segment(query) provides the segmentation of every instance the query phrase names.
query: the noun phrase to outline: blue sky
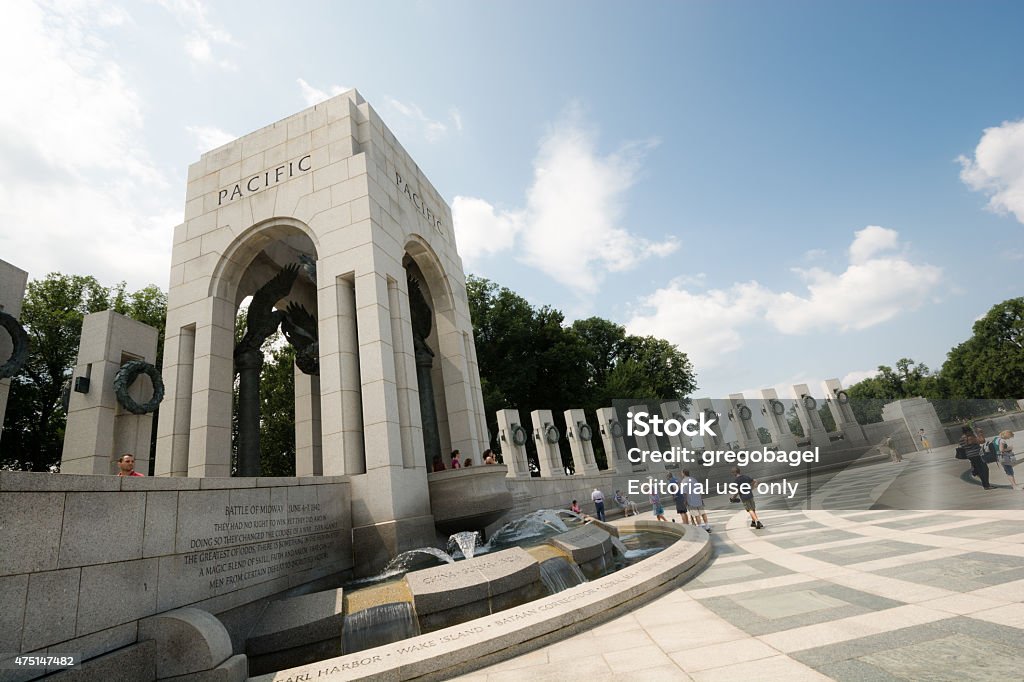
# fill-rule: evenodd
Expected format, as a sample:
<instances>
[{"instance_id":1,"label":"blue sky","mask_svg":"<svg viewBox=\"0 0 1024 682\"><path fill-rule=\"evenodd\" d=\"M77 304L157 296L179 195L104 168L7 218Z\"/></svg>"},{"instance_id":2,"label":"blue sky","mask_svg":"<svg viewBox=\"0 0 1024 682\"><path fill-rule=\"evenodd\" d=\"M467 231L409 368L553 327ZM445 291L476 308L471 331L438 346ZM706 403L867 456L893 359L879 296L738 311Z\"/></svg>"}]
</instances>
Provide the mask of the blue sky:
<instances>
[{"instance_id":1,"label":"blue sky","mask_svg":"<svg viewBox=\"0 0 1024 682\"><path fill-rule=\"evenodd\" d=\"M541 304L553 304L573 319L596 314L674 341L695 360L701 397L809 383L832 377L854 379L907 355L937 369L951 347L969 337L971 324L994 304L1021 293L1024 268L1024 51L1020 38L1024 5L1006 2L750 2L682 3L539 2L207 3L194 0L128 3L15 3L0 28L0 90L6 97L0 119L0 257L39 277L52 270L94 274L103 281L167 285L172 228L181 221L187 166L208 149L300 110L333 93L355 86L379 112L452 207L466 271L490 278Z\"/></svg>"}]
</instances>

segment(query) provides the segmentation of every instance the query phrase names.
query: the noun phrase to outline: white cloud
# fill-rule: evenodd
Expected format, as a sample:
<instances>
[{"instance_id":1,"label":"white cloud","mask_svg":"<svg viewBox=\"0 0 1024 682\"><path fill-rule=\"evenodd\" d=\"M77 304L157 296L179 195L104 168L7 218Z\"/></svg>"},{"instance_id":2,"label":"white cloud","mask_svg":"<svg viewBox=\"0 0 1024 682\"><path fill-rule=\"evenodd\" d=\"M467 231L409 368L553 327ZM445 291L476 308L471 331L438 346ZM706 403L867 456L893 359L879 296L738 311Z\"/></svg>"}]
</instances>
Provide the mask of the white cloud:
<instances>
[{"instance_id":1,"label":"white cloud","mask_svg":"<svg viewBox=\"0 0 1024 682\"><path fill-rule=\"evenodd\" d=\"M213 24L208 17L207 6L200 0L158 0L159 4L169 11L188 32L184 41L184 49L186 54L194 64L205 66L214 65L226 70L237 70L237 65L229 59L218 58L214 51L214 46L238 47L238 44L228 31Z\"/></svg>"},{"instance_id":2,"label":"white cloud","mask_svg":"<svg viewBox=\"0 0 1024 682\"><path fill-rule=\"evenodd\" d=\"M436 142L445 137L449 130L449 124L441 120L432 119L423 112L418 105L402 102L392 97L386 97L383 104L388 111L386 120L400 138L408 134L412 134L420 136L430 143ZM457 132L462 131L462 119L458 108L452 107L449 111L449 119Z\"/></svg>"},{"instance_id":3,"label":"white cloud","mask_svg":"<svg viewBox=\"0 0 1024 682\"><path fill-rule=\"evenodd\" d=\"M196 150L202 153L209 151L235 140L238 136L215 127L211 126L186 126L186 131L194 137L196 141Z\"/></svg>"},{"instance_id":4,"label":"white cloud","mask_svg":"<svg viewBox=\"0 0 1024 682\"><path fill-rule=\"evenodd\" d=\"M1016 121L1008 121L999 126L985 129L975 150L973 159L963 156L957 158L961 165L960 179L973 190L983 192L989 197L988 209L1000 214L1012 213L1020 223L1024 223L1024 119Z\"/></svg>"},{"instance_id":5,"label":"white cloud","mask_svg":"<svg viewBox=\"0 0 1024 682\"><path fill-rule=\"evenodd\" d=\"M459 196L454 199L452 206L453 220L460 254L466 261L510 249L513 245L516 236L523 228L524 214L514 212L496 212L493 206L483 200Z\"/></svg>"},{"instance_id":6,"label":"white cloud","mask_svg":"<svg viewBox=\"0 0 1024 682\"><path fill-rule=\"evenodd\" d=\"M841 380L841 383L844 388L847 388L866 379L875 377L878 373L878 369L873 369L871 370L856 370L848 372Z\"/></svg>"},{"instance_id":7,"label":"white cloud","mask_svg":"<svg viewBox=\"0 0 1024 682\"><path fill-rule=\"evenodd\" d=\"M460 249L467 261L514 248L519 260L542 271L581 296L597 292L605 273L630 270L649 257L669 255L680 247L674 238L653 242L629 232L623 225L626 194L637 178L643 153L653 142L625 145L619 151L602 157L596 152L593 134L583 129L574 116L554 127L542 140L534 165L533 181L526 194L526 208L505 211L497 210L483 199L456 197L453 206L472 206L473 210L454 214Z\"/></svg>"},{"instance_id":8,"label":"white cloud","mask_svg":"<svg viewBox=\"0 0 1024 682\"><path fill-rule=\"evenodd\" d=\"M300 87L302 97L307 106L313 106L330 98L348 91L350 87L338 85L330 85L326 91L312 86L300 77L297 81Z\"/></svg>"},{"instance_id":9,"label":"white cloud","mask_svg":"<svg viewBox=\"0 0 1024 682\"><path fill-rule=\"evenodd\" d=\"M173 225L180 221L180 209L166 197L170 185L144 149L142 104L99 32L127 25L131 20L101 3L83 2L53 7L20 2L5 8L4 22L0 22L0 62L19 66L0 70L0 90L6 97L0 111L0 224L0 254L35 278L53 270L94 275L109 285L124 278L134 287L153 281L165 287Z\"/></svg>"},{"instance_id":10,"label":"white cloud","mask_svg":"<svg viewBox=\"0 0 1024 682\"><path fill-rule=\"evenodd\" d=\"M753 327L767 323L778 332L792 335L818 331L842 332L865 329L891 319L905 311L915 309L927 301L941 281L941 269L927 264L915 264L902 255L888 253L901 247L896 231L870 227L856 233L850 248L850 265L841 273L832 273L822 269L796 270L805 280L807 289L798 293L787 291L776 292L755 281L735 284L726 289L692 291L678 279L641 300L642 309L626 325L630 333L656 336L670 340L688 353L697 367L710 367L721 363L725 356L743 346Z\"/></svg>"},{"instance_id":11,"label":"white cloud","mask_svg":"<svg viewBox=\"0 0 1024 682\"><path fill-rule=\"evenodd\" d=\"M854 240L849 248L850 262L854 264L864 263L879 253L896 249L898 242L898 233L894 230L878 226L868 226L863 229L855 232Z\"/></svg>"}]
</instances>

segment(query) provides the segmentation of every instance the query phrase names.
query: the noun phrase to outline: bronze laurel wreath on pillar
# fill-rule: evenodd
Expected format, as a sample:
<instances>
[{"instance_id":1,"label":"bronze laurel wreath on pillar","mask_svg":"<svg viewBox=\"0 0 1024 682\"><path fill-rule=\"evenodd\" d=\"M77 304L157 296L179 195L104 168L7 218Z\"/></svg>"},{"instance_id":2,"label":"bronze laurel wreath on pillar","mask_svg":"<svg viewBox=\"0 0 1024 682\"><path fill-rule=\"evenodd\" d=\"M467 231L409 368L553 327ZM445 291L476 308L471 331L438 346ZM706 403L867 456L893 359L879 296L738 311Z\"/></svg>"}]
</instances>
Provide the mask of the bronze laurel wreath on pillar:
<instances>
[{"instance_id":1,"label":"bronze laurel wreath on pillar","mask_svg":"<svg viewBox=\"0 0 1024 682\"><path fill-rule=\"evenodd\" d=\"M150 363L140 360L126 362L118 371L113 381L114 390L118 403L128 411L138 415L150 413L156 410L164 395L164 384L160 373L155 366ZM151 379L153 386L153 394L150 400L140 405L129 395L128 391L131 385L143 373Z\"/></svg>"},{"instance_id":2,"label":"bronze laurel wreath on pillar","mask_svg":"<svg viewBox=\"0 0 1024 682\"><path fill-rule=\"evenodd\" d=\"M7 313L0 312L0 326L7 331L12 340L13 350L9 359L0 366L0 379L13 377L21 368L27 360L29 347L29 337L17 319Z\"/></svg>"}]
</instances>

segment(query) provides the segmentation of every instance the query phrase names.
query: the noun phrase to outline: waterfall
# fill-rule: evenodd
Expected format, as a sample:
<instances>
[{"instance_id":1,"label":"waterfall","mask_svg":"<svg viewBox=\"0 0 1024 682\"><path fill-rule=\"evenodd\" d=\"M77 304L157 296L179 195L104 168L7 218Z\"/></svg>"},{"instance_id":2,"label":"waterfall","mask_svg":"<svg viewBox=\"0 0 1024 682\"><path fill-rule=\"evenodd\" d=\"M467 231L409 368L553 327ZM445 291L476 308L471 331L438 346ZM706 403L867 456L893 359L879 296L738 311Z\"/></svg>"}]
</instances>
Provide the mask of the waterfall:
<instances>
[{"instance_id":1,"label":"waterfall","mask_svg":"<svg viewBox=\"0 0 1024 682\"><path fill-rule=\"evenodd\" d=\"M463 531L450 536L448 544L449 553L453 555L455 546L461 551L465 559L472 559L479 539L478 533L473 531Z\"/></svg>"},{"instance_id":2,"label":"waterfall","mask_svg":"<svg viewBox=\"0 0 1024 682\"><path fill-rule=\"evenodd\" d=\"M379 646L419 635L418 625L413 615L412 604L408 602L394 602L371 607L345 616L342 631L342 653L347 654Z\"/></svg>"},{"instance_id":3,"label":"waterfall","mask_svg":"<svg viewBox=\"0 0 1024 682\"><path fill-rule=\"evenodd\" d=\"M551 595L583 583L587 580L576 564L563 557L556 557L543 561L540 565L541 578Z\"/></svg>"}]
</instances>

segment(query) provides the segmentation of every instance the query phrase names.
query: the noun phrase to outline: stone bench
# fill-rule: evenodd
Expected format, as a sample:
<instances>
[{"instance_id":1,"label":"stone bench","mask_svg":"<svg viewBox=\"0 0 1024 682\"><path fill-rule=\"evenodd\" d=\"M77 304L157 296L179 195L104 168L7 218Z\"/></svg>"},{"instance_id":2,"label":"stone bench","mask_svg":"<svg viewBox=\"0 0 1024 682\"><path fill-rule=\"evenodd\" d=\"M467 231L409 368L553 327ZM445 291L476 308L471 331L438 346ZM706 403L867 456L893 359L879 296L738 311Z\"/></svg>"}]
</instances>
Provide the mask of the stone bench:
<instances>
[{"instance_id":1,"label":"stone bench","mask_svg":"<svg viewBox=\"0 0 1024 682\"><path fill-rule=\"evenodd\" d=\"M249 659L250 675L293 667L314 661L341 655L341 636L344 617L343 612L343 590L338 588L271 602L267 607L246 639L246 653Z\"/></svg>"}]
</instances>

